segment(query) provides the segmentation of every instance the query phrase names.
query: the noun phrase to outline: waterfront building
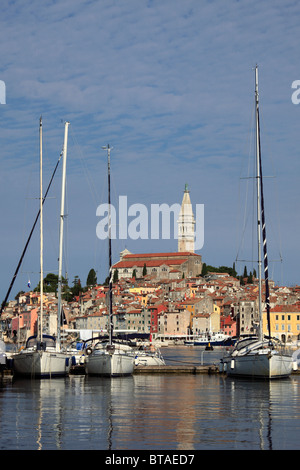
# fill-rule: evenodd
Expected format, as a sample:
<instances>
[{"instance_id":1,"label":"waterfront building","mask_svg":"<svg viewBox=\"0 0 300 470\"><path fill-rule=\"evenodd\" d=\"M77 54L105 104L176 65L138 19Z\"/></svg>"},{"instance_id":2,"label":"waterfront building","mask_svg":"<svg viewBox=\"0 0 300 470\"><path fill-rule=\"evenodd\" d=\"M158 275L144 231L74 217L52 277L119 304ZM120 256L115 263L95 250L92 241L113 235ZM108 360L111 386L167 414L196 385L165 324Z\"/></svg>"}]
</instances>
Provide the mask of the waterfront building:
<instances>
[{"instance_id":1,"label":"waterfront building","mask_svg":"<svg viewBox=\"0 0 300 470\"><path fill-rule=\"evenodd\" d=\"M234 317L237 322L237 331L239 335L244 335L257 334L257 329L259 324L257 302L257 298L254 300L250 300L250 298L246 300L240 300L234 304L233 310L234 312Z\"/></svg>"},{"instance_id":2,"label":"waterfront building","mask_svg":"<svg viewBox=\"0 0 300 470\"><path fill-rule=\"evenodd\" d=\"M237 324L235 320L230 316L232 315L228 315L226 316L221 316L220 321L220 331L229 336L233 337L237 335L237 330L236 328Z\"/></svg>"},{"instance_id":3,"label":"waterfront building","mask_svg":"<svg viewBox=\"0 0 300 470\"><path fill-rule=\"evenodd\" d=\"M155 304L151 306L147 307L150 315L150 334L155 336L158 332L158 323L159 315L162 313L167 311L167 306L161 303L162 304Z\"/></svg>"},{"instance_id":4,"label":"waterfront building","mask_svg":"<svg viewBox=\"0 0 300 470\"><path fill-rule=\"evenodd\" d=\"M217 305L213 304L213 310L208 313L198 313L193 316L192 321L192 330L193 334L197 334L209 332L218 332L221 330L220 323L220 310Z\"/></svg>"},{"instance_id":5,"label":"waterfront building","mask_svg":"<svg viewBox=\"0 0 300 470\"><path fill-rule=\"evenodd\" d=\"M168 336L184 336L190 334L190 313L186 310L180 309L176 309L172 311L165 311L159 315L158 324L158 334Z\"/></svg>"},{"instance_id":6,"label":"waterfront building","mask_svg":"<svg viewBox=\"0 0 300 470\"><path fill-rule=\"evenodd\" d=\"M271 336L275 337L284 342L296 341L300 339L300 307L299 303L292 305L289 304L285 305L277 305L270 310ZM263 330L264 334L268 334L267 331L267 322L266 313L264 310L263 315Z\"/></svg>"},{"instance_id":7,"label":"waterfront building","mask_svg":"<svg viewBox=\"0 0 300 470\"><path fill-rule=\"evenodd\" d=\"M12 334L17 336L18 340L22 342L27 340L28 337L36 334L37 330L38 308L23 308L19 313L12 318L11 323L11 331L14 333Z\"/></svg>"}]
</instances>

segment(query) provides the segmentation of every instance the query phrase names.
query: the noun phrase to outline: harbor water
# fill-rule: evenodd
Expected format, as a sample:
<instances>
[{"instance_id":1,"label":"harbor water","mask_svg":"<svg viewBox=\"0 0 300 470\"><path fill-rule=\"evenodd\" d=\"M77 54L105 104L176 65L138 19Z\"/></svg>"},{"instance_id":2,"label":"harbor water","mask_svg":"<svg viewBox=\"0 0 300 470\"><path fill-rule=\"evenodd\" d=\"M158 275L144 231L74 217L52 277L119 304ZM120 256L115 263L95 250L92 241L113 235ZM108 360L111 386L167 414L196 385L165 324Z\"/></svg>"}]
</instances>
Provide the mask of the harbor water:
<instances>
[{"instance_id":1,"label":"harbor water","mask_svg":"<svg viewBox=\"0 0 300 470\"><path fill-rule=\"evenodd\" d=\"M298 450L300 446L300 376L295 375L288 379L276 381L260 381L229 378L221 374L138 374L131 377L110 379L97 377L73 376L57 379L32 380L26 379L15 379L11 382L3 383L0 388L0 450L68 450L157 451L171 450L179 452L206 450ZM223 352L220 348L205 352L201 347L176 346L161 349L167 364L173 365L183 363L196 365L218 363Z\"/></svg>"}]
</instances>

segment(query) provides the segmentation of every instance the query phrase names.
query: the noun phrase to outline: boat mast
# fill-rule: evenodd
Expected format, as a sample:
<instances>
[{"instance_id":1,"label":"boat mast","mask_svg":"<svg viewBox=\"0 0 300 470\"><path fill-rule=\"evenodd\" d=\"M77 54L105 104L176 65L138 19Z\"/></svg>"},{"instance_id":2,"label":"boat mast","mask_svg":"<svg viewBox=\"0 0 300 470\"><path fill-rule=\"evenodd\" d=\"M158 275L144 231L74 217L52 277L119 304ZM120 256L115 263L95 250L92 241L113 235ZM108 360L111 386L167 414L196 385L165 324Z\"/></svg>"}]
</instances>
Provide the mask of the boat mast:
<instances>
[{"instance_id":1,"label":"boat mast","mask_svg":"<svg viewBox=\"0 0 300 470\"><path fill-rule=\"evenodd\" d=\"M101 147L105 150L107 150L108 158L108 223L108 227L109 249L109 345L113 344L112 343L113 329L113 322L112 299L112 259L111 236L111 207L110 184L110 152L111 148L109 144L105 147Z\"/></svg>"},{"instance_id":2,"label":"boat mast","mask_svg":"<svg viewBox=\"0 0 300 470\"><path fill-rule=\"evenodd\" d=\"M261 290L261 218L260 187L261 189L260 182L261 177L260 170L260 140L259 117L259 105L258 82L258 67L256 64L255 69L255 99L256 121L256 170L257 202L257 227L258 249L258 254L259 294L259 339L261 340L263 336L262 329L262 313Z\"/></svg>"},{"instance_id":3,"label":"boat mast","mask_svg":"<svg viewBox=\"0 0 300 470\"><path fill-rule=\"evenodd\" d=\"M64 211L65 203L65 196L66 174L67 146L68 134L68 130L69 122L65 122L64 142L63 149L63 157L62 180L61 200L60 221L59 247L59 255L58 262L59 260L58 277L58 299L57 322L57 349L60 350L61 346L61 329L62 307L61 297L62 289L62 268L63 246L63 228L65 215Z\"/></svg>"},{"instance_id":4,"label":"boat mast","mask_svg":"<svg viewBox=\"0 0 300 470\"><path fill-rule=\"evenodd\" d=\"M269 286L268 263L267 246L266 227L265 214L264 203L263 180L262 165L261 150L260 135L259 112L258 105L257 108L257 117L259 134L258 138L259 158L260 187L261 211L261 225L263 244L264 266L265 291L265 300L267 316L267 320L268 332L270 338L271 336L270 313L270 301Z\"/></svg>"},{"instance_id":5,"label":"boat mast","mask_svg":"<svg viewBox=\"0 0 300 470\"><path fill-rule=\"evenodd\" d=\"M259 216L258 222L259 258L259 288L260 320L260 334L262 339L263 335L262 326L261 297L261 247L260 236L262 231L263 244L264 264L265 292L265 299L267 315L267 324L269 337L271 336L270 317L270 301L269 290L268 267L267 245L265 216L264 205L263 186L262 163L261 154L260 131L259 113L258 96L258 68L257 64L255 69L256 73L256 124L257 146L257 181L258 203L258 208L257 208Z\"/></svg>"},{"instance_id":6,"label":"boat mast","mask_svg":"<svg viewBox=\"0 0 300 470\"><path fill-rule=\"evenodd\" d=\"M43 198L42 175L42 117L40 117L39 137L40 143L40 340L42 343L43 337L43 332L42 334L43 324Z\"/></svg>"},{"instance_id":7,"label":"boat mast","mask_svg":"<svg viewBox=\"0 0 300 470\"><path fill-rule=\"evenodd\" d=\"M38 221L40 214L40 209L38 212L30 233L27 240L16 269L8 290L4 299L1 305L0 311L0 315L1 315L6 303L14 283L18 273L24 257L28 247L30 241L36 225ZM60 161L62 154L63 153L61 153L58 160L52 175L43 199L43 205L45 201L51 186L53 180Z\"/></svg>"}]
</instances>

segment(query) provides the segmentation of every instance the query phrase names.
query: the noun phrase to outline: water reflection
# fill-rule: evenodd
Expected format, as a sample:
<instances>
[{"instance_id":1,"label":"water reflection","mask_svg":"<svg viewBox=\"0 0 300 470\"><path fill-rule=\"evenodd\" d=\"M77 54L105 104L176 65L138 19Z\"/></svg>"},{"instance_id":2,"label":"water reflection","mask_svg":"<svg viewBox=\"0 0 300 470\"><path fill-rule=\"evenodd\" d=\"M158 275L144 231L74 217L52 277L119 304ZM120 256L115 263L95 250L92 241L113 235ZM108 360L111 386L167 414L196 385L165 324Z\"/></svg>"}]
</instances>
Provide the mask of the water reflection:
<instances>
[{"instance_id":1,"label":"water reflection","mask_svg":"<svg viewBox=\"0 0 300 470\"><path fill-rule=\"evenodd\" d=\"M17 380L12 386L0 388L0 449L33 449L46 450L55 449L102 450L147 449L151 450L254 449L270 450L275 449L299 449L297 436L300 429L299 393L300 379L297 375L290 379L270 382L235 379L217 375L136 375L132 377L110 379L79 376L50 380Z\"/></svg>"}]
</instances>

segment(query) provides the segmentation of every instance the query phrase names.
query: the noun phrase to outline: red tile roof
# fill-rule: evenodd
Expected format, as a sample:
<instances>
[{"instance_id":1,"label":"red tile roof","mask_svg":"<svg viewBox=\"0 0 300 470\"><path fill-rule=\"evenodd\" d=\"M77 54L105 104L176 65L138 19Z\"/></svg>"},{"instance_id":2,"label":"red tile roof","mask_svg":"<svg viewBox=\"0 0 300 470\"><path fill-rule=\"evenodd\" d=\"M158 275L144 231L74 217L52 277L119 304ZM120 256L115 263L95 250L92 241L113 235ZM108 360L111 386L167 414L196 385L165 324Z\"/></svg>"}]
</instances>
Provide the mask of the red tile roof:
<instances>
[{"instance_id":1,"label":"red tile roof","mask_svg":"<svg viewBox=\"0 0 300 470\"><path fill-rule=\"evenodd\" d=\"M168 252L166 253L154 253L134 254L128 254L123 257L123 259L136 258L149 258L158 257L162 258L171 257L177 257L198 256L202 256L191 252Z\"/></svg>"},{"instance_id":2,"label":"red tile roof","mask_svg":"<svg viewBox=\"0 0 300 470\"><path fill-rule=\"evenodd\" d=\"M271 312L300 312L300 308L299 305L295 304L290 304L292 305L277 305L272 308L271 307Z\"/></svg>"},{"instance_id":3,"label":"red tile roof","mask_svg":"<svg viewBox=\"0 0 300 470\"><path fill-rule=\"evenodd\" d=\"M126 260L120 261L113 265L113 268L124 268L143 267L145 263L147 267L159 267L163 265L173 266L174 265L180 265L186 262L188 260L184 259L177 259L169 260L165 259L161 260L155 260L151 259L153 260L149 260L145 261L144 260L136 261L132 261Z\"/></svg>"}]
</instances>

